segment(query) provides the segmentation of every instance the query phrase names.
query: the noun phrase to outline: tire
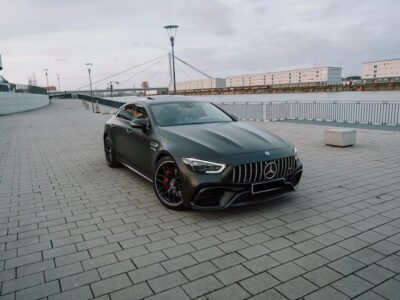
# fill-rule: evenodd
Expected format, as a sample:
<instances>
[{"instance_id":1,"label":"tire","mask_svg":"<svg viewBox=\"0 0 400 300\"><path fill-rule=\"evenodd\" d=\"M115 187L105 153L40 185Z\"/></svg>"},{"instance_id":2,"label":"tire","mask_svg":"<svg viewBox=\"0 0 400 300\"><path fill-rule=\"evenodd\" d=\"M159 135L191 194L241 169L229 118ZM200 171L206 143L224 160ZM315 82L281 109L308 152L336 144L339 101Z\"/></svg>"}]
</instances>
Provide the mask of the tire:
<instances>
[{"instance_id":1,"label":"tire","mask_svg":"<svg viewBox=\"0 0 400 300\"><path fill-rule=\"evenodd\" d=\"M172 157L166 156L161 159L157 162L154 174L153 182L153 186L156 194L160 202L164 205L170 209L177 210L182 210L188 208L184 201L183 196L181 190L181 183L180 174L178 169L176 163Z\"/></svg>"},{"instance_id":2,"label":"tire","mask_svg":"<svg viewBox=\"0 0 400 300\"><path fill-rule=\"evenodd\" d=\"M104 149L106 161L107 165L112 168L116 168L116 167L120 166L120 164L115 158L114 148L111 137L107 134L104 138Z\"/></svg>"}]
</instances>

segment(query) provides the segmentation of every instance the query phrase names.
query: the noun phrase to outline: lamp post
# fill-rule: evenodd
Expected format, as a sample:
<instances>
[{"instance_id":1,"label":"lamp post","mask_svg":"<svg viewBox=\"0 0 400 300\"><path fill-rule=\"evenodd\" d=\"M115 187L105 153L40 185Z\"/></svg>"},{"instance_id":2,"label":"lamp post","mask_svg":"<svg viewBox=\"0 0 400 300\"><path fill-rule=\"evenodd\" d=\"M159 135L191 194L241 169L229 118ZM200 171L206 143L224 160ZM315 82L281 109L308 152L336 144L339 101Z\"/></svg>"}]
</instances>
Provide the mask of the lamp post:
<instances>
[{"instance_id":1,"label":"lamp post","mask_svg":"<svg viewBox=\"0 0 400 300\"><path fill-rule=\"evenodd\" d=\"M93 94L92 88L91 71L92 63L88 63L84 64L87 66L89 76L90 90L91 98L92 108L92 112L94 112Z\"/></svg>"},{"instance_id":2,"label":"lamp post","mask_svg":"<svg viewBox=\"0 0 400 300\"><path fill-rule=\"evenodd\" d=\"M60 74L56 74L58 82L59 93L60 91L61 93L60 82Z\"/></svg>"},{"instance_id":3,"label":"lamp post","mask_svg":"<svg viewBox=\"0 0 400 300\"><path fill-rule=\"evenodd\" d=\"M174 94L176 94L176 85L175 66L175 61L174 48L174 44L176 33L176 31L178 27L178 25L168 25L163 27L165 28L170 39L172 50L172 56L173 74L173 78Z\"/></svg>"},{"instance_id":4,"label":"lamp post","mask_svg":"<svg viewBox=\"0 0 400 300\"><path fill-rule=\"evenodd\" d=\"M43 70L45 73L46 78L46 82L47 86L46 87L47 93L49 93L49 88L48 73L48 69L43 69Z\"/></svg>"},{"instance_id":5,"label":"lamp post","mask_svg":"<svg viewBox=\"0 0 400 300\"><path fill-rule=\"evenodd\" d=\"M111 99L113 102L113 83L118 84L120 83L117 81L111 81L109 82L110 86Z\"/></svg>"}]
</instances>

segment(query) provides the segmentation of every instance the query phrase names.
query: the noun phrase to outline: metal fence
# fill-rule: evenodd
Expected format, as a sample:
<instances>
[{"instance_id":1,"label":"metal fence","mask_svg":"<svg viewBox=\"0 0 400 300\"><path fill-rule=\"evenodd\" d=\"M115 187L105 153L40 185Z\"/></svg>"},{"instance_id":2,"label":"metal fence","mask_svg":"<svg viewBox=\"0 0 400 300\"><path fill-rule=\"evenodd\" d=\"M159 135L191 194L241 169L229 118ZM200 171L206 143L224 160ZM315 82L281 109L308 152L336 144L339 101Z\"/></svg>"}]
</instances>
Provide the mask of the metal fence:
<instances>
[{"instance_id":1,"label":"metal fence","mask_svg":"<svg viewBox=\"0 0 400 300\"><path fill-rule=\"evenodd\" d=\"M231 114L237 115L242 120L262 121L269 120L302 120L325 121L351 123L378 124L381 125L400 125L400 102L382 102L378 103L368 102L337 102L297 101L293 102L285 101L287 102L239 103L218 103L216 104Z\"/></svg>"}]
</instances>

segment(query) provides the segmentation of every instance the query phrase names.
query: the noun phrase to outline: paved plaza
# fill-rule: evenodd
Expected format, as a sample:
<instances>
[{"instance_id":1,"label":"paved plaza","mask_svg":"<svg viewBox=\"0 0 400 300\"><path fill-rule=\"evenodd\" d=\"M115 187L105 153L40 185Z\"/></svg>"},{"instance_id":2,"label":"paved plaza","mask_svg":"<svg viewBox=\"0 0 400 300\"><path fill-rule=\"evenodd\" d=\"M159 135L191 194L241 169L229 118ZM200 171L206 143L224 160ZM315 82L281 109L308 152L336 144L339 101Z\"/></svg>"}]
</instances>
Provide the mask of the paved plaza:
<instances>
[{"instance_id":1,"label":"paved plaza","mask_svg":"<svg viewBox=\"0 0 400 300\"><path fill-rule=\"evenodd\" d=\"M327 127L277 122L252 123L289 139L297 146L304 165L304 175L296 193L264 204L221 211L171 211L161 205L154 194L151 184L126 168L109 169L106 165L103 152L102 135L104 123L111 115L90 113L78 100L53 100L52 104L36 111L0 117L0 299L175 299L311 299L400 299L400 132L357 129L357 146L347 148L323 146L323 130Z\"/></svg>"}]
</instances>

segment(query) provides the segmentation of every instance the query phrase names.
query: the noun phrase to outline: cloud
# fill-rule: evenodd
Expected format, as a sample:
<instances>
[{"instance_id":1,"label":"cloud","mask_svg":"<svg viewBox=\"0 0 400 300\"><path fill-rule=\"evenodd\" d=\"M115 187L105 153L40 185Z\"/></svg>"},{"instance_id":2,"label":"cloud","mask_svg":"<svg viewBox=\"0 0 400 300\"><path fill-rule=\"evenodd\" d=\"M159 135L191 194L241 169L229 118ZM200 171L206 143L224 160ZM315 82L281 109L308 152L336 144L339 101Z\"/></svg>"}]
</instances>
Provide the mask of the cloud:
<instances>
[{"instance_id":1,"label":"cloud","mask_svg":"<svg viewBox=\"0 0 400 300\"><path fill-rule=\"evenodd\" d=\"M0 39L4 70L0 72L12 82L26 83L26 77L34 72L37 76L40 84L46 84L42 69L48 67L50 83L56 83L56 73L61 75L63 87L71 89L87 84L86 62L93 62L93 80L101 78L153 58L166 54L170 49L170 44L163 26L169 24L179 24L175 49L178 56L213 76L226 76L307 67L330 65L343 67L343 74L356 75L360 72L361 62L367 60L397 58L400 40L395 29L400 28L400 2L395 0L370 1L308 0L270 0L210 0L206 1L188 0L150 0L146 1L136 0L89 0L85 1L75 0L64 1L44 0L16 0L7 4L7 12L0 17ZM151 79L150 85L165 86L169 83L168 64L165 60L135 75L139 70L131 70L114 79L126 83L126 87L139 86L142 81ZM177 69L177 79L182 80L205 77L181 64ZM98 83L97 88L104 88L108 82Z\"/></svg>"}]
</instances>

